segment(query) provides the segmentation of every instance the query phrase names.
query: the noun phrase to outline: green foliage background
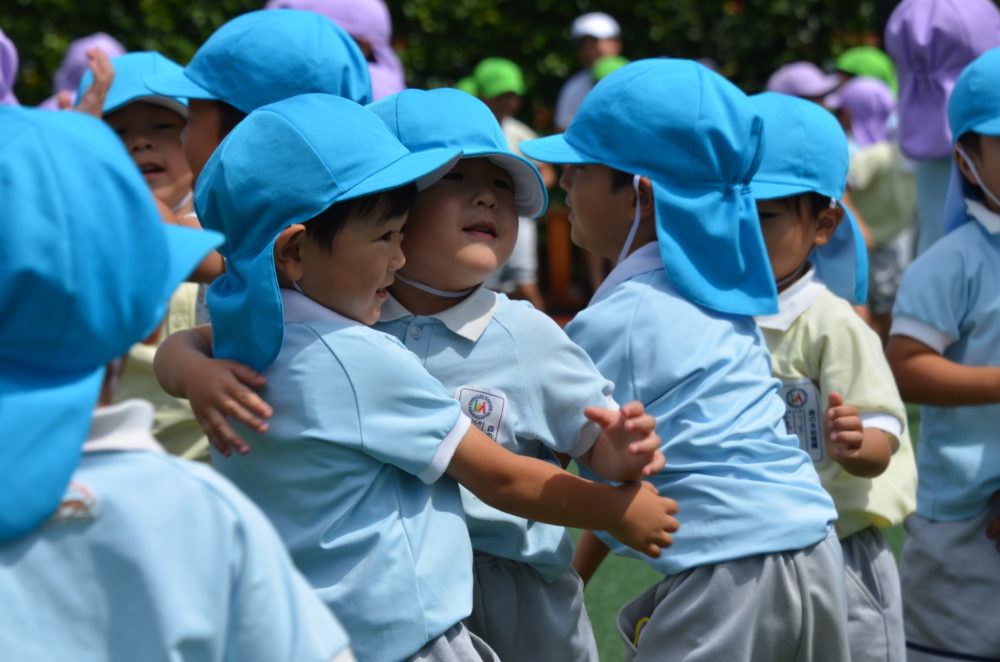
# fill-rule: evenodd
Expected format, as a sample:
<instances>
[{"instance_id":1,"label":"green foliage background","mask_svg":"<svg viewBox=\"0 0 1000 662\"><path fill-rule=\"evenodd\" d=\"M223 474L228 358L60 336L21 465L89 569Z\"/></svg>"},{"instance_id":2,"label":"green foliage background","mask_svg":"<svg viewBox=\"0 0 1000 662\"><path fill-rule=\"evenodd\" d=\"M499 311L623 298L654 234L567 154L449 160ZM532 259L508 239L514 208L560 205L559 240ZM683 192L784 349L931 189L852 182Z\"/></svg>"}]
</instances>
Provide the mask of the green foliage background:
<instances>
[{"instance_id":1,"label":"green foliage background","mask_svg":"<svg viewBox=\"0 0 1000 662\"><path fill-rule=\"evenodd\" d=\"M468 73L479 59L489 56L506 56L523 66L528 90L521 116L543 132L549 127L552 107L562 81L577 68L575 51L568 34L573 18L586 11L608 11L622 24L625 55L632 59L665 55L694 58L710 57L718 62L723 73L750 93L761 90L770 72L785 62L804 58L829 67L834 56L850 46L876 42L896 0L638 0L626 4L583 0L388 0L394 23L394 43L406 68L408 84L419 88L449 85ZM103 30L117 37L129 50L157 50L181 63L187 62L200 43L228 18L263 6L263 0L8 0L0 1L0 26L20 49L21 65L15 92L24 104L36 104L51 94L51 79L70 40Z\"/></svg>"}]
</instances>

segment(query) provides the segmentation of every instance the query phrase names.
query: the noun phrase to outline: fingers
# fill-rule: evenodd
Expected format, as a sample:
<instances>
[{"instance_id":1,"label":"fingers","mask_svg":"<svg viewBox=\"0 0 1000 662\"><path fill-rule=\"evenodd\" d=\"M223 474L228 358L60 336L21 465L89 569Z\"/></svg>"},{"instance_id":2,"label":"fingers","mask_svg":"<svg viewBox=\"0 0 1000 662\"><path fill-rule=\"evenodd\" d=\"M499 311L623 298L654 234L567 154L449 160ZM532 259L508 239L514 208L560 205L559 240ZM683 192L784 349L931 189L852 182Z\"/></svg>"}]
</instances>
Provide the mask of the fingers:
<instances>
[{"instance_id":1,"label":"fingers","mask_svg":"<svg viewBox=\"0 0 1000 662\"><path fill-rule=\"evenodd\" d=\"M635 400L627 403L620 408L621 413L627 418L631 418L641 416L645 413L644 407L640 401Z\"/></svg>"},{"instance_id":2,"label":"fingers","mask_svg":"<svg viewBox=\"0 0 1000 662\"><path fill-rule=\"evenodd\" d=\"M647 477L657 473L663 469L665 465L665 457L661 451L657 450L652 453L650 461L643 466L641 474L643 477Z\"/></svg>"},{"instance_id":3,"label":"fingers","mask_svg":"<svg viewBox=\"0 0 1000 662\"><path fill-rule=\"evenodd\" d=\"M245 454L250 450L242 438L238 436L224 417L217 410L210 410L197 418L210 442L215 449L225 457L230 457L234 447L240 454Z\"/></svg>"},{"instance_id":4,"label":"fingers","mask_svg":"<svg viewBox=\"0 0 1000 662\"><path fill-rule=\"evenodd\" d=\"M587 419L599 425L600 427L605 428L612 426L618 420L619 412L601 407L590 406L585 408L583 413Z\"/></svg>"},{"instance_id":5,"label":"fingers","mask_svg":"<svg viewBox=\"0 0 1000 662\"><path fill-rule=\"evenodd\" d=\"M840 406L844 404L843 398L839 392L834 391L829 394L828 399L828 404L829 408L835 408Z\"/></svg>"},{"instance_id":6,"label":"fingers","mask_svg":"<svg viewBox=\"0 0 1000 662\"><path fill-rule=\"evenodd\" d=\"M56 97L57 107L61 110L70 110L73 108L72 101L72 97L69 91L59 91Z\"/></svg>"}]
</instances>

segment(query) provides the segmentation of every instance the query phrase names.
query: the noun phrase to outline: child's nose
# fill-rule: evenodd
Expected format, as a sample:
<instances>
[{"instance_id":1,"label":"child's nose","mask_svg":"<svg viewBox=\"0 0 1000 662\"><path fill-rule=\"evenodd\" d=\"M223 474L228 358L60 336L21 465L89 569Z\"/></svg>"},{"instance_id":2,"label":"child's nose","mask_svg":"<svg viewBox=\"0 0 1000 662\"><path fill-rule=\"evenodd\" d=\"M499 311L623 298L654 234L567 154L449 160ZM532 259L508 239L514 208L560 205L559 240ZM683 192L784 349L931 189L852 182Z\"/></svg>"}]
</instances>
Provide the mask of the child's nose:
<instances>
[{"instance_id":1,"label":"child's nose","mask_svg":"<svg viewBox=\"0 0 1000 662\"><path fill-rule=\"evenodd\" d=\"M139 151L153 148L153 141L145 135L140 134L135 136L134 136L130 142L130 151Z\"/></svg>"},{"instance_id":2,"label":"child's nose","mask_svg":"<svg viewBox=\"0 0 1000 662\"><path fill-rule=\"evenodd\" d=\"M486 180L479 181L476 193L473 199L473 203L476 207L481 204L491 208L497 205L497 197L491 182Z\"/></svg>"}]
</instances>

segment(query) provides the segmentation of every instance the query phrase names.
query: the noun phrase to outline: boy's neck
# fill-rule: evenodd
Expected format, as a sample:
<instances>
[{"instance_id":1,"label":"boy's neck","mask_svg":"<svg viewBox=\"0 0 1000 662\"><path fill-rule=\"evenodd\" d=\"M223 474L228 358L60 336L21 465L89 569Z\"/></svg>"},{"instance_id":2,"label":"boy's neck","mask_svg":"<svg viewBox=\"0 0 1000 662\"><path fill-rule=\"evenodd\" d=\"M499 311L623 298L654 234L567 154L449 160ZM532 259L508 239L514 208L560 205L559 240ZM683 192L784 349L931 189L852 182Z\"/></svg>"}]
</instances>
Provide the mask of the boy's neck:
<instances>
[{"instance_id":1,"label":"boy's neck","mask_svg":"<svg viewBox=\"0 0 1000 662\"><path fill-rule=\"evenodd\" d=\"M451 308L465 300L471 294L456 298L439 296L425 291L401 281L397 278L393 285L389 288L392 295L398 302L410 312L416 315L426 316L436 314Z\"/></svg>"},{"instance_id":2,"label":"boy's neck","mask_svg":"<svg viewBox=\"0 0 1000 662\"><path fill-rule=\"evenodd\" d=\"M787 289L793 285L809 272L810 262L807 260L800 265L790 274L780 279L776 279L777 289L779 293Z\"/></svg>"}]
</instances>

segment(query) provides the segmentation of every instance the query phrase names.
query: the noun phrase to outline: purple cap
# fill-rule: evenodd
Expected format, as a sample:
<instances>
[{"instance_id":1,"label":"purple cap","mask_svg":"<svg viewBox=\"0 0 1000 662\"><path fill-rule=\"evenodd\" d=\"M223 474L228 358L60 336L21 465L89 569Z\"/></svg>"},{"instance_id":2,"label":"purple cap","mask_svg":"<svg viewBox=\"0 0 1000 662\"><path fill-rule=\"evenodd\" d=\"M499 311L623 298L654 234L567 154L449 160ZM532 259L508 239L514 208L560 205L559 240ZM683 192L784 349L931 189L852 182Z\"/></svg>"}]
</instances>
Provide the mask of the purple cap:
<instances>
[{"instance_id":1,"label":"purple cap","mask_svg":"<svg viewBox=\"0 0 1000 662\"><path fill-rule=\"evenodd\" d=\"M0 28L0 105L20 105L12 90L18 67L18 54L15 46Z\"/></svg>"},{"instance_id":2,"label":"purple cap","mask_svg":"<svg viewBox=\"0 0 1000 662\"><path fill-rule=\"evenodd\" d=\"M53 89L53 95L49 97L39 104L39 108L54 109L58 108L57 98L59 93L65 91L69 93L72 105L76 105L76 96L79 85L84 73L89 69L89 60L85 52L92 48L99 48L110 58L119 56L126 53L124 46L114 38L104 32L99 32L75 40L71 42L65 53L61 63L54 76Z\"/></svg>"},{"instance_id":3,"label":"purple cap","mask_svg":"<svg viewBox=\"0 0 1000 662\"><path fill-rule=\"evenodd\" d=\"M864 76L851 79L834 93L827 97L826 104L830 108L847 110L850 114L851 132L858 145L862 147L887 140L890 134L889 119L894 109L895 104L891 89L883 80Z\"/></svg>"},{"instance_id":4,"label":"purple cap","mask_svg":"<svg viewBox=\"0 0 1000 662\"><path fill-rule=\"evenodd\" d=\"M391 45L392 26L389 11L382 0L268 0L264 9L279 9L284 8L311 11L327 17L355 39L362 39L368 42L371 48L373 61L368 63L373 99L375 100L406 89L402 66Z\"/></svg>"},{"instance_id":5,"label":"purple cap","mask_svg":"<svg viewBox=\"0 0 1000 662\"><path fill-rule=\"evenodd\" d=\"M826 74L819 67L812 63L803 61L799 61L784 65L775 71L768 80L766 86L767 91L776 92L799 97L812 98L825 96L834 90L840 82L840 78L835 74Z\"/></svg>"},{"instance_id":6,"label":"purple cap","mask_svg":"<svg viewBox=\"0 0 1000 662\"><path fill-rule=\"evenodd\" d=\"M979 55L1000 44L1000 12L991 0L904 0L893 12L886 27L885 48L896 64L900 88L899 105L900 142L903 153L914 159L934 159L948 156L952 149L952 139L947 120L947 103L956 79L964 67Z\"/></svg>"}]
</instances>

